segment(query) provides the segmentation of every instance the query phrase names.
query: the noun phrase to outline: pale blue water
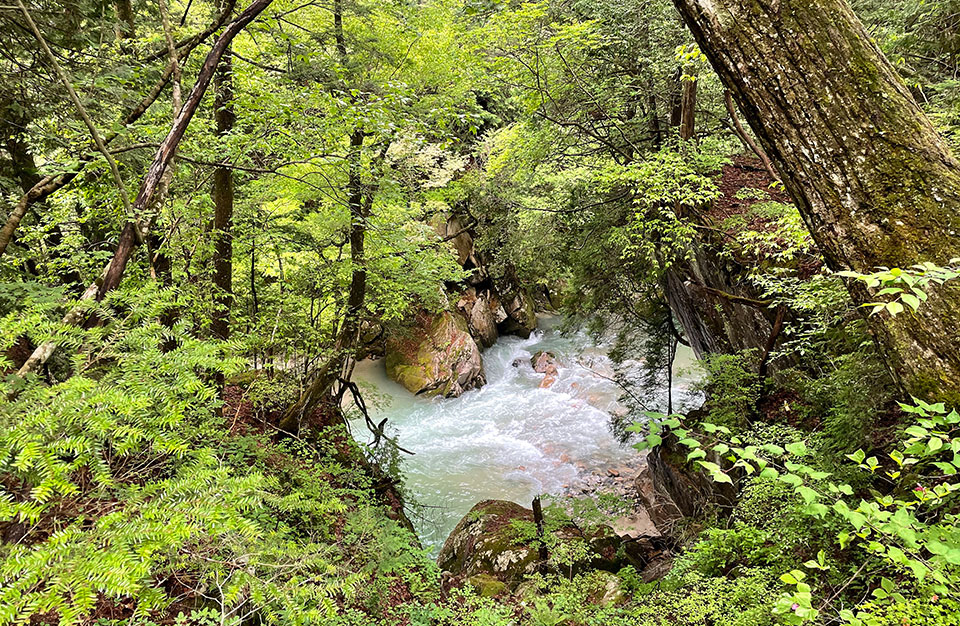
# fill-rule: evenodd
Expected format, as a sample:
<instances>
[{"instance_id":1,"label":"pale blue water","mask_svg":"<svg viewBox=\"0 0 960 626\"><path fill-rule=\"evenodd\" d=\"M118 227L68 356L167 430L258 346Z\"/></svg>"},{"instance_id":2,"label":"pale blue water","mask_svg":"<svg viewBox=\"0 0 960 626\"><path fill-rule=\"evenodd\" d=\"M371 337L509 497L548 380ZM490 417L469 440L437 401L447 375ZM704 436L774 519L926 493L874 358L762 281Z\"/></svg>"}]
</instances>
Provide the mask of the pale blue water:
<instances>
[{"instance_id":1,"label":"pale blue water","mask_svg":"<svg viewBox=\"0 0 960 626\"><path fill-rule=\"evenodd\" d=\"M380 406L369 407L375 423L389 417L387 432L415 456L403 455L404 485L414 501L426 507L413 520L424 544L436 551L459 520L481 499L507 499L528 506L536 494L559 494L583 472L618 464L637 452L618 443L610 428L611 414L622 410L616 401L622 389L607 378L615 374L603 346L597 346L584 334L563 335L556 330L557 318L543 317L540 329L528 339L504 336L482 354L488 383L457 398L425 398L413 395L386 377L383 360L358 363L353 379L360 383L369 406L380 399ZM544 376L533 371L529 358L540 349L556 353L561 366L558 380L549 389L538 388ZM675 397L689 397L689 377L680 376L674 385ZM353 423L353 433L360 441L370 438L361 421ZM691 359L689 352L679 353L675 370L685 370ZM520 367L510 365L520 358Z\"/></svg>"}]
</instances>

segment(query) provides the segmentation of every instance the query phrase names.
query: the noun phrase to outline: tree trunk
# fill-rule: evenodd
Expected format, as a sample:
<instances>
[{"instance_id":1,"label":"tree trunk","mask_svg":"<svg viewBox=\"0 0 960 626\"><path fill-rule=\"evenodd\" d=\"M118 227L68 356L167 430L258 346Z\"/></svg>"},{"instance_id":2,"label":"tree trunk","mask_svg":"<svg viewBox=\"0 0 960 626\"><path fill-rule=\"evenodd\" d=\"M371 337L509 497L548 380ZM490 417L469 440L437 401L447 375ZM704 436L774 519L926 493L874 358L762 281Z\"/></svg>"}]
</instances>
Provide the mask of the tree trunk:
<instances>
[{"instance_id":1,"label":"tree trunk","mask_svg":"<svg viewBox=\"0 0 960 626\"><path fill-rule=\"evenodd\" d=\"M343 324L336 340L332 357L322 366L310 384L297 401L287 409L279 424L282 431L294 432L298 430L302 419L318 406L340 376L345 358L350 358L359 334L362 310L366 291L365 239L366 223L372 204L372 191L365 197L361 176L361 152L364 141L363 129L357 129L351 132L348 159L348 177L347 190L351 221L349 237L352 269L351 282Z\"/></svg>"},{"instance_id":2,"label":"tree trunk","mask_svg":"<svg viewBox=\"0 0 960 626\"><path fill-rule=\"evenodd\" d=\"M682 81L683 85L680 112L680 137L684 140L689 140L694 137L695 129L695 118L697 98L697 83L696 76L688 72L684 72L685 77Z\"/></svg>"},{"instance_id":3,"label":"tree trunk","mask_svg":"<svg viewBox=\"0 0 960 626\"><path fill-rule=\"evenodd\" d=\"M270 4L272 0L255 0L241 15L227 26L208 54L198 74L197 79L170 131L159 147L154 159L143 180L133 208L134 215L140 215L150 203L160 184L167 167L175 156L176 150L212 79L213 73L234 37L252 21ZM121 235L117 250L98 293L97 299L101 300L107 292L118 286L128 260L139 239L136 232L136 227L132 222L128 222Z\"/></svg>"},{"instance_id":4,"label":"tree trunk","mask_svg":"<svg viewBox=\"0 0 960 626\"><path fill-rule=\"evenodd\" d=\"M86 152L80 155L75 170L46 176L20 197L0 231L0 256L4 253L21 221L33 204L41 201L68 185L95 156L92 152L96 146L90 145ZM174 74L177 64L169 63L157 82L150 91L126 116L121 122L121 126L129 126L138 120L151 107ZM216 20L202 32L186 39L177 44L181 60L216 30L222 26L233 10L234 0L227 0L225 7ZM113 132L104 138L104 143L109 144L119 133ZM163 54L151 56L148 60L159 58Z\"/></svg>"},{"instance_id":5,"label":"tree trunk","mask_svg":"<svg viewBox=\"0 0 960 626\"><path fill-rule=\"evenodd\" d=\"M761 161L765 169L772 180L779 181L779 177L774 169L772 164L769 158L763 150L744 129L741 123L730 91L726 89L724 93L725 106L731 119L731 123L737 135L748 149L750 149Z\"/></svg>"},{"instance_id":6,"label":"tree trunk","mask_svg":"<svg viewBox=\"0 0 960 626\"><path fill-rule=\"evenodd\" d=\"M960 255L960 166L844 0L674 0L702 49L739 106L779 173L830 267L867 273L879 266L906 267L919 262L947 263ZM960 289L950 286L929 290L931 296L916 315L905 313L893 318L884 313L868 318L891 372L908 393L931 399L960 400ZM853 281L848 288L858 305L876 298Z\"/></svg>"},{"instance_id":7,"label":"tree trunk","mask_svg":"<svg viewBox=\"0 0 960 626\"><path fill-rule=\"evenodd\" d=\"M652 143L655 148L659 148L662 143L662 132L658 113L657 100L655 89L652 79L648 83L648 104L649 126L650 134Z\"/></svg>"},{"instance_id":8,"label":"tree trunk","mask_svg":"<svg viewBox=\"0 0 960 626\"><path fill-rule=\"evenodd\" d=\"M676 128L681 125L682 111L682 98L683 86L682 82L683 68L677 68L672 77L673 84L670 93L670 126Z\"/></svg>"},{"instance_id":9,"label":"tree trunk","mask_svg":"<svg viewBox=\"0 0 960 626\"><path fill-rule=\"evenodd\" d=\"M135 22L134 13L131 0L116 0L115 7L117 19L116 28L116 34L118 39L132 39L135 35Z\"/></svg>"},{"instance_id":10,"label":"tree trunk","mask_svg":"<svg viewBox=\"0 0 960 626\"><path fill-rule=\"evenodd\" d=\"M215 210L213 234L215 239L214 266L214 276L213 281L215 289L211 331L214 336L221 339L228 339L230 334L230 309L232 305L232 220L234 201L234 184L232 170L227 167L219 167L214 171L213 196ZM215 101L215 118L217 135L222 139L232 131L236 119L233 107L232 60L231 51L228 47L214 77Z\"/></svg>"}]
</instances>

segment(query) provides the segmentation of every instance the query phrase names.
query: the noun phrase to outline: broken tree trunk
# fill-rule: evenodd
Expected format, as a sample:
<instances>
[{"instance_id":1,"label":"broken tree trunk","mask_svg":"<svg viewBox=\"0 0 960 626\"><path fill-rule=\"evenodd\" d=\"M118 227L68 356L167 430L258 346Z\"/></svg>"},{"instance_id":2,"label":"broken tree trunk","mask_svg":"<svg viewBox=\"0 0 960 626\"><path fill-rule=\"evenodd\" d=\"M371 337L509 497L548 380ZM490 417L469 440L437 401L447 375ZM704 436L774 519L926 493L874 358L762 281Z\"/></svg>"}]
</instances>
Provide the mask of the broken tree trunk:
<instances>
[{"instance_id":1,"label":"broken tree trunk","mask_svg":"<svg viewBox=\"0 0 960 626\"><path fill-rule=\"evenodd\" d=\"M905 267L924 261L944 265L960 255L960 165L844 0L674 0L695 38L739 106L779 173L831 269L870 273L878 266ZM960 290L949 284L932 292L917 314L871 316L870 325L893 375L907 392L921 397L960 401ZM851 282L849 289L856 304L872 301L875 297L862 286Z\"/></svg>"}]
</instances>

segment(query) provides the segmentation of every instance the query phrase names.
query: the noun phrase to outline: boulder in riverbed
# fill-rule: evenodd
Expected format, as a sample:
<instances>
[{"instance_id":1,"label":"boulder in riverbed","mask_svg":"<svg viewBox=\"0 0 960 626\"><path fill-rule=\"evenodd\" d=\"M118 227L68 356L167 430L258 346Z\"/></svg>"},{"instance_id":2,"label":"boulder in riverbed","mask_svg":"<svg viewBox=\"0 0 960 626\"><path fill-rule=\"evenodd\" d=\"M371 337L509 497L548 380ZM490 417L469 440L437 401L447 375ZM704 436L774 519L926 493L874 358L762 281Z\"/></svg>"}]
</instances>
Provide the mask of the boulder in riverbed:
<instances>
[{"instance_id":1,"label":"boulder in riverbed","mask_svg":"<svg viewBox=\"0 0 960 626\"><path fill-rule=\"evenodd\" d=\"M388 376L415 394L456 397L468 390L482 386L486 382L480 350L470 333L464 318L456 313L445 311L435 315L424 313L419 314L413 327L388 339L386 349L386 368Z\"/></svg>"},{"instance_id":2,"label":"boulder in riverbed","mask_svg":"<svg viewBox=\"0 0 960 626\"><path fill-rule=\"evenodd\" d=\"M509 290L502 292L499 303L506 315L504 319L498 323L498 331L502 334L519 336L527 339L537 327L537 321L535 303L527 291L518 287L511 287Z\"/></svg>"},{"instance_id":3,"label":"boulder in riverbed","mask_svg":"<svg viewBox=\"0 0 960 626\"><path fill-rule=\"evenodd\" d=\"M540 388L548 388L555 382L559 374L559 367L556 357L553 353L545 351L538 351L531 359L531 364L535 372L541 373L545 375L540 384Z\"/></svg>"},{"instance_id":4,"label":"boulder in riverbed","mask_svg":"<svg viewBox=\"0 0 960 626\"><path fill-rule=\"evenodd\" d=\"M557 563L541 564L537 548L528 531L533 522L533 511L510 501L488 500L479 503L461 520L444 544L438 558L439 567L459 579L470 579L479 575L491 577L514 589L529 575L544 567L562 569ZM582 554L575 562L561 564L564 574L596 570L616 572L626 565L632 565L642 572L670 554L662 539L643 537L622 539L609 526L601 525L585 531L572 525L552 531L554 539L562 544L581 544L583 549L573 551Z\"/></svg>"}]
</instances>

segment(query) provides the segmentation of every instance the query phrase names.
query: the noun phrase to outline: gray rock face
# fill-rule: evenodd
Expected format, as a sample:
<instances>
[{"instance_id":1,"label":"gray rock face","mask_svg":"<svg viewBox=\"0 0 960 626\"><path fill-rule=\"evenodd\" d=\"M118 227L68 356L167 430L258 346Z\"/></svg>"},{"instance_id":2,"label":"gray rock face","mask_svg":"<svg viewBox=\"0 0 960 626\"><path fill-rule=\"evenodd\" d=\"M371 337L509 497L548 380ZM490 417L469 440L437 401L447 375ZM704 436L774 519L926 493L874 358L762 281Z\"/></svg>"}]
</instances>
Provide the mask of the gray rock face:
<instances>
[{"instance_id":1,"label":"gray rock face","mask_svg":"<svg viewBox=\"0 0 960 626\"><path fill-rule=\"evenodd\" d=\"M501 334L516 335L526 339L537 327L537 323L535 303L527 291L514 285L508 285L505 291L501 292L499 303L504 312L504 318L498 322L498 330Z\"/></svg>"},{"instance_id":2,"label":"gray rock face","mask_svg":"<svg viewBox=\"0 0 960 626\"><path fill-rule=\"evenodd\" d=\"M484 348L491 347L498 337L497 322L495 312L495 302L489 291L482 291L478 292L476 288L471 287L466 290L457 303L457 307L464 316L471 334L480 346Z\"/></svg>"},{"instance_id":3,"label":"gray rock face","mask_svg":"<svg viewBox=\"0 0 960 626\"><path fill-rule=\"evenodd\" d=\"M709 254L699 243L693 242L690 256L672 265L664 275L664 290L670 307L683 329L685 336L698 358L710 353L730 353L746 349L763 350L771 334L772 324L765 314L772 315L772 311L736 302L733 298L742 298L748 301L762 297L744 278L746 271L735 262ZM770 363L771 374L790 363L776 360ZM728 294L733 297L720 297L719 293Z\"/></svg>"},{"instance_id":4,"label":"gray rock face","mask_svg":"<svg viewBox=\"0 0 960 626\"><path fill-rule=\"evenodd\" d=\"M637 494L642 498L652 521L662 533L669 534L675 522L685 517L697 517L709 506L718 503L725 506L723 510L729 510L736 501L736 489L731 485L713 482L704 472L690 468L685 462L686 450L676 450L676 445L669 441L653 449L647 457L647 465L636 477ZM721 462L719 458L709 458L714 462Z\"/></svg>"},{"instance_id":5,"label":"gray rock face","mask_svg":"<svg viewBox=\"0 0 960 626\"><path fill-rule=\"evenodd\" d=\"M482 386L486 381L479 347L471 335L463 317L456 313L445 311L435 315L421 313L417 316L416 323L403 334L392 336L388 339L386 347L386 368L388 376L415 394L455 397L470 389Z\"/></svg>"}]
</instances>

